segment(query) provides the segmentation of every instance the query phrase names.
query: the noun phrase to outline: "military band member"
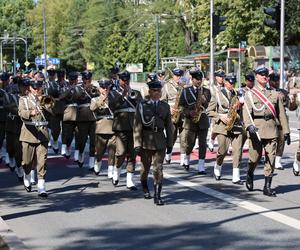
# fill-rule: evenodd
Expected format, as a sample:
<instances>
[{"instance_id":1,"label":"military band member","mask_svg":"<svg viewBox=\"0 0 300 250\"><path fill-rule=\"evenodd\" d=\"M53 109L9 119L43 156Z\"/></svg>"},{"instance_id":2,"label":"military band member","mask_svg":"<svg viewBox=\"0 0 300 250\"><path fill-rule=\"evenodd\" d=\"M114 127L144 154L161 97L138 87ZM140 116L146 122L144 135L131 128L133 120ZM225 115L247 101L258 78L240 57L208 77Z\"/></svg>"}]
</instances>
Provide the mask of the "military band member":
<instances>
[{"instance_id":1,"label":"military band member","mask_svg":"<svg viewBox=\"0 0 300 250\"><path fill-rule=\"evenodd\" d=\"M151 199L151 197L147 182L151 164L153 165L154 189L154 203L157 205L165 205L161 198L161 194L163 178L163 164L166 148L172 148L173 142L172 123L171 119L170 108L168 104L159 100L161 96L161 90L162 86L159 80L154 80L149 82L148 81L149 91L149 99L142 101L137 107L134 123L134 145L136 153L141 156L142 168L141 166L140 177L145 199ZM167 135L165 137L164 130Z\"/></svg>"},{"instance_id":2,"label":"military band member","mask_svg":"<svg viewBox=\"0 0 300 250\"><path fill-rule=\"evenodd\" d=\"M281 170L285 169L284 168L281 163L281 159L283 154L285 145L285 140L289 146L290 142L290 139L289 134L285 136L284 136L281 124L280 125L279 123L278 128L277 147L275 161L275 169ZM269 75L269 84L271 88L279 93L282 99L283 104L286 109L289 105L289 98L288 93L286 90L279 88L280 79L280 75L277 73L273 73Z\"/></svg>"},{"instance_id":3,"label":"military band member","mask_svg":"<svg viewBox=\"0 0 300 250\"><path fill-rule=\"evenodd\" d=\"M118 67L114 67L110 69L110 71L109 76L112 82L111 90L112 89L117 89L119 86L119 76L118 78L119 69Z\"/></svg>"},{"instance_id":4,"label":"military band member","mask_svg":"<svg viewBox=\"0 0 300 250\"><path fill-rule=\"evenodd\" d=\"M131 89L130 84L130 74L128 71L124 71L119 74L119 88L111 91L111 95L109 95L109 106L114 114L113 126L113 130L116 136L116 158L115 162L116 166L114 169L112 182L115 187L118 183L122 165L124 162L127 155L127 172L126 185L128 189L133 190L137 189L133 181L133 176L135 169L135 164L136 164L133 141L133 123L135 110L137 105L142 99L140 92L136 90Z\"/></svg>"},{"instance_id":5,"label":"military band member","mask_svg":"<svg viewBox=\"0 0 300 250\"><path fill-rule=\"evenodd\" d=\"M283 134L286 136L290 134L289 130L288 123L281 97L276 91L267 88L268 79L269 72L267 68L263 67L259 67L255 70L256 78L256 85L249 91L245 94L245 102L243 108L243 115L245 126L249 134L249 156L247 177L246 182L246 186L249 191L253 191L254 172L262 153L262 149L264 148L266 157L264 168L265 182L263 192L264 195L271 196L276 196L276 192L271 189L271 184L273 176L275 159L277 146L278 128L278 124L281 123Z\"/></svg>"},{"instance_id":6,"label":"military band member","mask_svg":"<svg viewBox=\"0 0 300 250\"><path fill-rule=\"evenodd\" d=\"M158 75L154 72L150 73L147 76L146 82L144 86L142 87L141 87L140 91L143 98L144 99L149 99L149 88L147 83L151 81L158 80Z\"/></svg>"},{"instance_id":7,"label":"military band member","mask_svg":"<svg viewBox=\"0 0 300 250\"><path fill-rule=\"evenodd\" d=\"M189 170L190 155L192 152L195 145L196 139L198 138L199 149L198 160L198 174L202 175L206 175L205 168L205 162L206 150L207 146L206 141L209 125L209 120L206 111L211 98L210 90L202 86L203 73L197 68L193 68L189 71L191 78L192 86L184 88L180 100L180 106L182 107L183 111L184 118L183 129L181 136L181 155L184 155L184 160L183 165L186 170Z\"/></svg>"},{"instance_id":8,"label":"military band member","mask_svg":"<svg viewBox=\"0 0 300 250\"><path fill-rule=\"evenodd\" d=\"M232 184L243 184L240 178L240 167L242 152L242 143L243 127L240 115L241 111L241 104L239 100L237 92L234 89L234 85L236 82L236 76L228 76L225 78L224 87L220 91L216 91L213 96L208 108L208 113L210 117L214 120L213 131L217 136L218 144L218 149L216 162L214 166L214 176L216 180L221 180L223 162L228 150L230 143L232 146L232 154L233 158L232 163L233 168L232 175Z\"/></svg>"},{"instance_id":9,"label":"military band member","mask_svg":"<svg viewBox=\"0 0 300 250\"><path fill-rule=\"evenodd\" d=\"M225 86L224 85L225 72L221 69L218 70L214 72L215 79L212 91L212 94L216 93L220 93L221 89ZM211 152L213 152L214 148L214 143L216 136L216 134L212 132L213 128L213 120L210 124L210 132L211 130L210 138L208 141L208 147Z\"/></svg>"},{"instance_id":10,"label":"military band member","mask_svg":"<svg viewBox=\"0 0 300 250\"><path fill-rule=\"evenodd\" d=\"M255 77L253 73L249 73L245 75L245 82L241 84L241 88L245 91L249 91L248 90L253 88L255 80Z\"/></svg>"},{"instance_id":11,"label":"military band member","mask_svg":"<svg viewBox=\"0 0 300 250\"><path fill-rule=\"evenodd\" d=\"M163 87L166 82L166 74L165 70L158 70L157 73L158 79L161 83Z\"/></svg>"},{"instance_id":12,"label":"military band member","mask_svg":"<svg viewBox=\"0 0 300 250\"><path fill-rule=\"evenodd\" d=\"M99 175L101 169L102 163L102 159L107 148L108 154L108 171L107 175L110 180L113 176L113 171L115 158L116 144L116 140L114 131L112 130L113 122L113 113L108 104L108 98L112 84L113 84L111 80L99 80L99 88L100 96L93 98L91 101L90 109L95 113L97 119L96 126L96 159L94 167L94 174Z\"/></svg>"},{"instance_id":13,"label":"military band member","mask_svg":"<svg viewBox=\"0 0 300 250\"><path fill-rule=\"evenodd\" d=\"M0 144L1 156L0 160L2 161L2 157L6 156L4 155L6 154L2 152L5 151L2 149L4 138L5 140L5 128L6 118L7 114L3 106L3 104L5 93L5 89L6 87L9 83L9 75L7 72L3 72L0 76Z\"/></svg>"},{"instance_id":14,"label":"military band member","mask_svg":"<svg viewBox=\"0 0 300 250\"><path fill-rule=\"evenodd\" d=\"M178 133L180 137L180 135L183 129L183 119L182 115L180 111L179 103L181 94L184 87L188 84L183 77L184 73L183 69L176 68L172 70L173 75L172 79L165 83L162 89L162 95L161 100L166 102L170 105L173 125L173 147L177 139ZM168 164L172 161L171 160L172 151L168 151L166 154L165 159ZM183 155L181 155L181 163L179 164L183 165Z\"/></svg>"},{"instance_id":15,"label":"military band member","mask_svg":"<svg viewBox=\"0 0 300 250\"><path fill-rule=\"evenodd\" d=\"M92 85L92 73L88 71L81 72L83 82L82 89L82 93L81 97L76 100L78 105L77 114L77 134L75 138L77 141L77 147L79 153L78 156L78 163L79 167L82 167L84 162L84 152L85 146L89 136L89 164L88 166L90 171L94 171L95 157L95 138L96 118L94 113L90 109L90 105L91 99L99 94L97 88Z\"/></svg>"},{"instance_id":16,"label":"military band member","mask_svg":"<svg viewBox=\"0 0 300 250\"><path fill-rule=\"evenodd\" d=\"M46 167L47 153L47 147L49 139L49 136L47 127L48 123L45 118L44 109L41 105L42 92L43 82L34 80L30 82L29 93L25 96L20 97L19 103L19 107L18 111L19 115L23 121L20 137L20 141L22 142L22 163L24 170L24 186L27 192L31 192L30 173L34 164L32 163L36 162L37 166L38 176L38 195L42 197L47 197L47 194L45 184ZM44 108L50 108L49 106Z\"/></svg>"},{"instance_id":17,"label":"military band member","mask_svg":"<svg viewBox=\"0 0 300 250\"><path fill-rule=\"evenodd\" d=\"M78 73L76 72L70 72L68 75L69 86L61 93L60 99L64 100L64 110L62 126L62 138L61 155L68 159L70 158L71 154L71 145L75 135L77 124L76 119L77 121L77 108L78 106L76 102L77 95L80 94L76 92L76 86L78 83ZM77 156L78 158L78 154L77 152Z\"/></svg>"}]
</instances>

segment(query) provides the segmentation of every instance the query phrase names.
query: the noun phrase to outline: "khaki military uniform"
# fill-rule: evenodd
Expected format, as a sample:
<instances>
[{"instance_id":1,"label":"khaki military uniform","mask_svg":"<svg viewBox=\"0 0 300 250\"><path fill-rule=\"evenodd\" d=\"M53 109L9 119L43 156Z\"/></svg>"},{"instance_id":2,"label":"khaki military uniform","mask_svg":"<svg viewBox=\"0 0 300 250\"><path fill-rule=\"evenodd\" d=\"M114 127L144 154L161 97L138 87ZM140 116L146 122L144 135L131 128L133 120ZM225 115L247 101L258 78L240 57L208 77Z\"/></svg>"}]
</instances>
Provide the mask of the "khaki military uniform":
<instances>
[{"instance_id":1,"label":"khaki military uniform","mask_svg":"<svg viewBox=\"0 0 300 250\"><path fill-rule=\"evenodd\" d=\"M96 124L96 131L95 129L96 137L96 158L99 163L102 159L107 148L108 151L108 166L114 166L115 155L116 147L116 140L114 131L112 130L113 122L113 114L108 105L108 99L104 100L104 96L101 95L92 99L90 107L91 111L93 111L96 116L97 121Z\"/></svg>"},{"instance_id":2,"label":"khaki military uniform","mask_svg":"<svg viewBox=\"0 0 300 250\"><path fill-rule=\"evenodd\" d=\"M261 141L255 136L250 135L249 139L249 151L248 174L252 175L262 154L262 149L264 148L266 155L266 159L264 169L264 173L266 177L272 177L273 173L277 146L278 130L278 125L281 124L283 134L287 134L290 133L287 118L282 101L277 92L276 91L264 88L261 85L257 84L254 88L265 96L273 105L276 111L277 117L274 117L272 113L269 109L252 91L248 91L245 96L245 103L243 107L243 115L245 126L246 128L253 125L257 128ZM251 122L250 114L254 123Z\"/></svg>"},{"instance_id":3,"label":"khaki military uniform","mask_svg":"<svg viewBox=\"0 0 300 250\"><path fill-rule=\"evenodd\" d=\"M29 95L20 97L18 113L23 121L20 137L19 139L22 143L22 164L26 175L28 175L32 168L33 161L36 160L38 175L38 179L44 179L46 172L47 147L49 140L49 136L47 127L48 123L45 119L44 112L40 105L40 101L36 97L31 94L27 94ZM29 114L34 110L37 110L41 112L33 117Z\"/></svg>"},{"instance_id":4,"label":"khaki military uniform","mask_svg":"<svg viewBox=\"0 0 300 250\"><path fill-rule=\"evenodd\" d=\"M151 100L143 100L138 106L135 114L134 125L134 147L142 147L143 153L142 151L141 158L142 166L140 174L141 181L145 181L147 180L151 164L153 165L153 169L154 183L160 185L163 179L163 164L165 153L167 147L172 147L173 143L172 121L171 120L170 108L168 104L164 102L159 101L155 102Z\"/></svg>"},{"instance_id":5,"label":"khaki military uniform","mask_svg":"<svg viewBox=\"0 0 300 250\"><path fill-rule=\"evenodd\" d=\"M116 137L116 167L120 168L124 161L127 155L127 173L134 173L136 163L134 150L133 143L133 124L134 120L135 108L142 99L140 92L136 90L132 90L133 95L125 98L121 94L123 90L121 88L111 91L109 97L109 106L114 114L113 126L112 128L115 133Z\"/></svg>"},{"instance_id":6,"label":"khaki military uniform","mask_svg":"<svg viewBox=\"0 0 300 250\"><path fill-rule=\"evenodd\" d=\"M206 88L202 87L197 88L193 86L184 89L180 99L180 105L183 110L184 118L183 129L181 139L181 153L188 155L190 155L194 147L197 138L198 138L199 148L199 159L205 160L206 150L207 145L206 141L209 125L209 121L208 117L206 113L206 108L207 108L211 98L210 90ZM197 109L201 105L203 109L199 109L201 113L201 117L197 123L193 122L193 117L191 116L191 112Z\"/></svg>"},{"instance_id":7,"label":"khaki military uniform","mask_svg":"<svg viewBox=\"0 0 300 250\"><path fill-rule=\"evenodd\" d=\"M6 127L5 126L6 140L6 148L9 158L9 164L11 168L16 167L21 167L22 157L22 145L20 141L19 142L19 137L21 132L22 122L18 114L18 110L19 94L11 89L12 90L5 94L4 103L4 107L7 112ZM17 84L15 87L17 88Z\"/></svg>"},{"instance_id":8,"label":"khaki military uniform","mask_svg":"<svg viewBox=\"0 0 300 250\"><path fill-rule=\"evenodd\" d=\"M239 168L240 166L242 151L242 140L243 128L240 115L240 112L238 112L237 117L231 130L226 129L226 124L221 121L221 116L228 116L230 110L238 100L236 91L230 92L225 88L221 88L221 90L216 92L212 97L207 110L209 115L214 121L213 129L213 133L217 133L218 146L218 150L216 162L217 166L222 166L223 162L228 150L230 143L232 146L233 164L233 168Z\"/></svg>"}]
</instances>

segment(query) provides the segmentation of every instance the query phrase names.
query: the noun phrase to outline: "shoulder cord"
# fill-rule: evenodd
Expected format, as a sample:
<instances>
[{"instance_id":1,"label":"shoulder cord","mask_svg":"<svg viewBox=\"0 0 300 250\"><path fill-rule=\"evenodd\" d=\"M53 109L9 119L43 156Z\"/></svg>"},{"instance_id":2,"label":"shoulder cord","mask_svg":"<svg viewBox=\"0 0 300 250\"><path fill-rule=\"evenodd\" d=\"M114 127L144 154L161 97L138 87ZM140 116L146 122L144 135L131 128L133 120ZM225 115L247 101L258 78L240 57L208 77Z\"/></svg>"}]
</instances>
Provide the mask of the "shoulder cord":
<instances>
[{"instance_id":1,"label":"shoulder cord","mask_svg":"<svg viewBox=\"0 0 300 250\"><path fill-rule=\"evenodd\" d=\"M189 91L194 100L195 101L189 102L186 95L187 89L183 89L183 94L186 102L189 106L195 104L195 103L197 99L195 95L191 89L192 88L188 88ZM198 94L200 94L199 92Z\"/></svg>"},{"instance_id":2,"label":"shoulder cord","mask_svg":"<svg viewBox=\"0 0 300 250\"><path fill-rule=\"evenodd\" d=\"M247 91L246 95L247 94L248 95L250 102L250 103L252 107L256 112L260 112L265 108L265 104L263 104L261 108L257 108L254 103L253 98L251 91Z\"/></svg>"},{"instance_id":3,"label":"shoulder cord","mask_svg":"<svg viewBox=\"0 0 300 250\"><path fill-rule=\"evenodd\" d=\"M142 122L144 126L149 126L153 124L155 119L155 116L152 116L151 120L148 122L145 121L143 111L143 104L141 103L139 103L139 109L141 117Z\"/></svg>"},{"instance_id":4,"label":"shoulder cord","mask_svg":"<svg viewBox=\"0 0 300 250\"><path fill-rule=\"evenodd\" d=\"M219 91L216 91L215 94L216 94L218 106L220 111L224 112L228 112L229 109L227 108L223 108L220 100ZM224 99L225 99L225 100L228 104L229 106L229 100L226 98L222 98ZM223 94L222 95L225 97Z\"/></svg>"},{"instance_id":5,"label":"shoulder cord","mask_svg":"<svg viewBox=\"0 0 300 250\"><path fill-rule=\"evenodd\" d=\"M35 106L37 110L41 115L43 120L46 121L46 119L43 113L43 112L39 106L36 99L35 100L31 100L29 97L29 101ZM36 98L38 97L33 97ZM28 109L28 104L27 107Z\"/></svg>"}]
</instances>

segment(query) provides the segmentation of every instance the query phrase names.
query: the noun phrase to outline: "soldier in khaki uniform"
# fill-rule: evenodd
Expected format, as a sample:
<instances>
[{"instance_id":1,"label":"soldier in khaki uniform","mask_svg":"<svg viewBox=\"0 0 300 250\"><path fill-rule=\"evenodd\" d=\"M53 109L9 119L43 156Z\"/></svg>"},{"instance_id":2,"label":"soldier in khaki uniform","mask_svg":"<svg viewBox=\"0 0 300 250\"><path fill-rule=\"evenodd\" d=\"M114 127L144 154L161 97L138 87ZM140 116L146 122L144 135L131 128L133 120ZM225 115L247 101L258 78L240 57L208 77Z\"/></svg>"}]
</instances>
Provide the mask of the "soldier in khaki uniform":
<instances>
[{"instance_id":1,"label":"soldier in khaki uniform","mask_svg":"<svg viewBox=\"0 0 300 250\"><path fill-rule=\"evenodd\" d=\"M291 141L289 135L284 136L281 124L280 125L279 123L278 128L277 147L275 161L275 169L281 170L285 169L284 168L281 163L281 159L283 154L285 145L285 140L289 146ZM279 88L280 79L280 75L277 73L273 73L269 75L269 84L271 88L279 93L281 97L283 102L284 108L288 107L290 102L289 99L288 93L286 90L282 89Z\"/></svg>"},{"instance_id":2,"label":"soldier in khaki uniform","mask_svg":"<svg viewBox=\"0 0 300 250\"><path fill-rule=\"evenodd\" d=\"M77 108L78 106L76 102L76 98L81 94L76 92L76 86L78 83L78 76L77 72L70 72L68 75L68 79L69 83L68 87L63 90L60 95L60 99L64 101L64 110L62 126L62 138L61 155L68 159L70 158L71 154L71 146L73 139L75 135L77 124L76 122L77 118Z\"/></svg>"},{"instance_id":3,"label":"soldier in khaki uniform","mask_svg":"<svg viewBox=\"0 0 300 250\"><path fill-rule=\"evenodd\" d=\"M219 93L221 93L220 92L224 85L225 72L221 69L218 70L214 72L215 79L212 91L211 92L212 94ZM213 152L214 148L214 143L216 136L216 134L212 132L213 128L213 120L210 124L210 132L211 130L210 138L208 141L208 147L211 152Z\"/></svg>"},{"instance_id":4,"label":"soldier in khaki uniform","mask_svg":"<svg viewBox=\"0 0 300 250\"><path fill-rule=\"evenodd\" d=\"M198 137L199 150L198 159L198 174L202 175L206 175L205 168L205 162L206 150L207 146L206 141L209 125L209 120L206 111L211 98L210 90L202 86L203 73L197 68L193 68L189 71L191 78L192 86L183 89L180 100L180 106L182 107L184 116L183 130L181 136L181 155L184 154L184 162L183 166L187 171L189 168L190 155L195 145L196 140Z\"/></svg>"},{"instance_id":5,"label":"soldier in khaki uniform","mask_svg":"<svg viewBox=\"0 0 300 250\"><path fill-rule=\"evenodd\" d=\"M3 72L0 77L0 148L1 152L0 159L2 162L2 157L6 154L2 153L3 149L2 149L4 138L5 140L5 126L6 118L7 114L3 106L3 103L5 94L5 90L4 90L9 83L9 75L7 72Z\"/></svg>"},{"instance_id":6,"label":"soldier in khaki uniform","mask_svg":"<svg viewBox=\"0 0 300 250\"><path fill-rule=\"evenodd\" d=\"M78 163L79 167L82 167L84 162L84 152L85 146L89 136L89 163L88 167L90 171L94 171L95 157L95 138L96 118L94 113L90 109L90 103L92 98L99 95L99 93L96 87L92 85L92 73L88 71L85 71L81 73L83 81L83 85L81 86L82 92L81 96L76 100L78 105L77 114L77 134L75 138L77 141L76 149L79 152L78 157Z\"/></svg>"},{"instance_id":7,"label":"soldier in khaki uniform","mask_svg":"<svg viewBox=\"0 0 300 250\"><path fill-rule=\"evenodd\" d=\"M96 124L96 159L94 167L94 174L99 175L101 169L102 163L102 159L107 148L108 154L108 171L107 175L110 180L113 176L113 171L115 158L116 144L116 140L114 131L112 130L113 122L113 114L112 110L108 107L108 98L110 90L112 86L112 80L99 80L99 88L100 96L93 98L91 102L90 109L95 113L97 121Z\"/></svg>"},{"instance_id":8,"label":"soldier in khaki uniform","mask_svg":"<svg viewBox=\"0 0 300 250\"><path fill-rule=\"evenodd\" d=\"M249 133L249 156L246 186L249 191L253 190L254 171L262 154L262 149L264 148L266 156L265 166L264 167L265 183L263 193L268 196L276 196L276 193L271 188L271 184L273 176L275 159L277 146L278 128L278 124L281 124L283 133L286 137L290 133L289 130L287 118L281 98L278 92L267 88L268 79L269 72L267 68L263 67L260 67L255 70L256 78L256 85L249 91L245 94L245 102L243 108L243 115L245 127Z\"/></svg>"},{"instance_id":9,"label":"soldier in khaki uniform","mask_svg":"<svg viewBox=\"0 0 300 250\"><path fill-rule=\"evenodd\" d=\"M216 91L212 97L212 99L207 110L210 117L214 120L213 131L217 136L218 144L218 149L216 162L214 168L214 175L216 180L221 180L223 162L228 150L230 143L232 146L232 154L233 158L232 167L233 165L232 180L233 184L243 184L240 178L240 167L242 152L242 141L243 129L242 122L240 117L241 109L241 104L238 97L237 93L234 89L234 85L236 82L236 76L226 76L224 86L220 91Z\"/></svg>"},{"instance_id":10,"label":"soldier in khaki uniform","mask_svg":"<svg viewBox=\"0 0 300 250\"><path fill-rule=\"evenodd\" d=\"M122 165L127 155L127 173L126 184L128 189L133 190L137 189L133 181L133 176L136 162L135 157L133 141L133 123L135 110L137 105L142 99L140 92L136 90L130 89L130 74L127 70L119 73L119 88L110 92L109 99L109 106L114 114L113 126L113 130L116 136L116 162L115 160L116 168L114 169L112 182L115 187L118 183Z\"/></svg>"},{"instance_id":11,"label":"soldier in khaki uniform","mask_svg":"<svg viewBox=\"0 0 300 250\"><path fill-rule=\"evenodd\" d=\"M134 123L134 142L135 152L142 157L141 158L142 165L140 175L142 185L145 199L151 199L147 181L151 165L153 162L154 192L154 203L157 205L165 205L161 198L161 194L163 178L163 164L166 148L172 148L173 142L172 123L171 119L170 108L168 104L159 100L161 96L161 90L162 86L159 80L156 80L148 82L149 90L149 100L143 100L137 107ZM165 137L164 130L166 134Z\"/></svg>"},{"instance_id":12,"label":"soldier in khaki uniform","mask_svg":"<svg viewBox=\"0 0 300 250\"><path fill-rule=\"evenodd\" d=\"M29 93L25 96L20 97L19 103L19 107L18 111L19 115L23 121L20 137L20 141L22 142L22 164L25 172L24 177L24 186L27 192L31 192L30 173L34 163L36 160L38 175L38 195L42 197L47 197L47 194L45 186L46 164L47 156L47 147L49 139L49 136L47 127L48 123L45 118L44 110L41 104L42 90L43 82L34 80L30 82Z\"/></svg>"},{"instance_id":13,"label":"soldier in khaki uniform","mask_svg":"<svg viewBox=\"0 0 300 250\"><path fill-rule=\"evenodd\" d=\"M173 75L171 80L167 81L164 85L162 89L162 95L161 100L166 102L170 105L173 125L173 147L177 139L178 133L180 137L183 127L183 118L179 105L180 98L183 88L188 85L187 80L188 79L183 78L184 72L182 69L176 68L172 70ZM167 153L166 151L166 157L165 159L168 164L172 161L171 160L172 151L168 151ZM180 165L184 166L183 165L184 157L185 156L181 155L181 161Z\"/></svg>"}]
</instances>

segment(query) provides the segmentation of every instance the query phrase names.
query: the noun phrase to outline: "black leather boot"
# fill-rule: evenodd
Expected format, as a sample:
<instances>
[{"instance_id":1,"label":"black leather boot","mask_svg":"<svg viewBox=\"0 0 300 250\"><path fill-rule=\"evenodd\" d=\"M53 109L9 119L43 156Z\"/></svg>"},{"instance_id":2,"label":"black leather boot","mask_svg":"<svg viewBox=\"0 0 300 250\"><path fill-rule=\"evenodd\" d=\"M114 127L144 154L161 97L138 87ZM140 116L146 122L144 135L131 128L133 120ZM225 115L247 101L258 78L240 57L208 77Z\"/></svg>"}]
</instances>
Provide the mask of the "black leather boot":
<instances>
[{"instance_id":1,"label":"black leather boot","mask_svg":"<svg viewBox=\"0 0 300 250\"><path fill-rule=\"evenodd\" d=\"M269 196L275 197L276 196L276 192L271 189L272 177L265 177L265 183L264 187L263 192L264 195Z\"/></svg>"},{"instance_id":2,"label":"black leather boot","mask_svg":"<svg viewBox=\"0 0 300 250\"><path fill-rule=\"evenodd\" d=\"M254 187L253 183L254 179L254 174L248 170L247 175L246 182L246 186L249 191L253 191L253 185Z\"/></svg>"},{"instance_id":3,"label":"black leather boot","mask_svg":"<svg viewBox=\"0 0 300 250\"><path fill-rule=\"evenodd\" d=\"M141 180L141 184L143 189L144 194L144 198L146 199L150 199L152 198L149 191L148 187L147 180Z\"/></svg>"},{"instance_id":4,"label":"black leather boot","mask_svg":"<svg viewBox=\"0 0 300 250\"><path fill-rule=\"evenodd\" d=\"M154 203L159 206L165 205L164 204L164 203L162 199L161 200L161 196L162 184L160 184L156 185L158 184L154 185Z\"/></svg>"}]
</instances>

